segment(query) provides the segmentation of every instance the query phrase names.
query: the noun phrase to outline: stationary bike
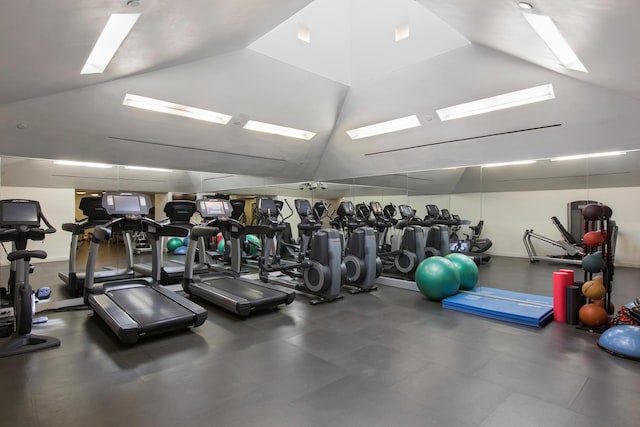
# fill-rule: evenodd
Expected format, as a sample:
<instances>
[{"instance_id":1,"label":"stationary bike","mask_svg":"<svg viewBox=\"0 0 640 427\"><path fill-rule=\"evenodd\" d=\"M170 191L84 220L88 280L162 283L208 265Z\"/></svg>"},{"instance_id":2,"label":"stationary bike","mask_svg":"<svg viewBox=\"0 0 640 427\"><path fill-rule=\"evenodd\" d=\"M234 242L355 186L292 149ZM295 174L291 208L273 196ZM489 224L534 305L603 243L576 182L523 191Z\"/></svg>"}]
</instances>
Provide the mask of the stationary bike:
<instances>
[{"instance_id":1,"label":"stationary bike","mask_svg":"<svg viewBox=\"0 0 640 427\"><path fill-rule=\"evenodd\" d=\"M0 201L0 242L12 242L12 250L6 257L11 263L11 271L9 279L9 300L13 307L15 322L15 332L10 340L0 348L0 358L26 353L59 346L61 342L55 338L34 335L30 333L32 328L33 315L34 295L32 288L29 282L29 261L33 258L44 259L48 256L44 250L26 250L28 240L36 241L45 239L45 235L56 231L44 216L37 201L15 199ZM41 220L48 226L46 230L40 227Z\"/></svg>"}]
</instances>

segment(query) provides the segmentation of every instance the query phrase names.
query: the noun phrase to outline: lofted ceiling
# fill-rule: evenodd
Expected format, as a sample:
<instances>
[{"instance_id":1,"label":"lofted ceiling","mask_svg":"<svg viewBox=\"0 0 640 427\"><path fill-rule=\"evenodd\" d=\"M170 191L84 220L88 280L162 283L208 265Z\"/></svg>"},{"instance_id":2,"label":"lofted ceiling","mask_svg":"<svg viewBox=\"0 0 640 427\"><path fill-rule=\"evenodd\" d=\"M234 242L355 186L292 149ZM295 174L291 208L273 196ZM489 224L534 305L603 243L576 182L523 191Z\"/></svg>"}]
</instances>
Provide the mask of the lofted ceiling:
<instances>
[{"instance_id":1,"label":"lofted ceiling","mask_svg":"<svg viewBox=\"0 0 640 427\"><path fill-rule=\"evenodd\" d=\"M43 2L27 0L4 3L0 21L0 155L161 167L180 170L237 176L231 188L254 188L261 182L296 182L398 174L449 167L585 153L640 148L637 112L640 106L640 59L635 42L640 32L635 23L640 13L640 2L595 0L533 1L534 11L553 19L590 72L586 73L564 69L528 24L514 0L314 0L232 1L214 0L141 0L139 7L126 7L126 1ZM439 108L552 82L557 99L458 120L440 122L435 112ZM78 73L110 13L141 12L140 18L104 74L82 75ZM126 92L220 112L233 116L229 125L219 125L122 106ZM356 140L349 139L347 130L416 113L423 126L391 134ZM310 141L257 133L241 128L250 119L316 132ZM394 30L407 23L410 37L395 43ZM301 24L310 31L310 44L298 39L296 33ZM187 174L179 180L181 189L192 180ZM67 179L67 184L83 188L82 183ZM439 186L448 189L455 178Z\"/></svg>"}]
</instances>

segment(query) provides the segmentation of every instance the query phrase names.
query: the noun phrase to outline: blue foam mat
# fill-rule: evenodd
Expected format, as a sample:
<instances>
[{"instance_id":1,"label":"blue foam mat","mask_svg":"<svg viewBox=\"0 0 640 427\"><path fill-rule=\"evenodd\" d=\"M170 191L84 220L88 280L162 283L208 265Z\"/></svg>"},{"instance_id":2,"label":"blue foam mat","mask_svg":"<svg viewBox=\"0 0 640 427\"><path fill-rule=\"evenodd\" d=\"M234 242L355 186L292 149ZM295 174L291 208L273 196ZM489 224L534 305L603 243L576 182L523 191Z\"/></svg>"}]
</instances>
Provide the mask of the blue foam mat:
<instances>
[{"instance_id":1,"label":"blue foam mat","mask_svg":"<svg viewBox=\"0 0 640 427\"><path fill-rule=\"evenodd\" d=\"M552 319L553 313L553 298L549 297L485 287L481 287L468 291L462 292L442 300L443 308L450 309L508 322L537 327L542 327Z\"/></svg>"}]
</instances>

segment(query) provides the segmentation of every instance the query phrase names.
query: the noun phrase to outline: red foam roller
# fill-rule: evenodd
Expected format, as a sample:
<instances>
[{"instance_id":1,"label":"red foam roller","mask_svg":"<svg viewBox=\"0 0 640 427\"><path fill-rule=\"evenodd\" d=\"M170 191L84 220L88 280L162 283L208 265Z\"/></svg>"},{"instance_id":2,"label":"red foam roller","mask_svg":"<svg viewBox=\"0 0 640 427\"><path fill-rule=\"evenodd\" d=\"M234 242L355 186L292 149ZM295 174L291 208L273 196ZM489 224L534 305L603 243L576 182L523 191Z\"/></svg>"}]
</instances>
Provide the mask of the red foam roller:
<instances>
[{"instance_id":1,"label":"red foam roller","mask_svg":"<svg viewBox=\"0 0 640 427\"><path fill-rule=\"evenodd\" d=\"M553 272L553 298L554 320L560 322L566 323L566 289L569 278L569 274L566 272Z\"/></svg>"},{"instance_id":2,"label":"red foam roller","mask_svg":"<svg viewBox=\"0 0 640 427\"><path fill-rule=\"evenodd\" d=\"M567 282L566 286L573 286L575 281L575 277L574 274L575 274L574 270L568 269L561 269L558 271L563 272L564 272L568 274L568 284Z\"/></svg>"}]
</instances>

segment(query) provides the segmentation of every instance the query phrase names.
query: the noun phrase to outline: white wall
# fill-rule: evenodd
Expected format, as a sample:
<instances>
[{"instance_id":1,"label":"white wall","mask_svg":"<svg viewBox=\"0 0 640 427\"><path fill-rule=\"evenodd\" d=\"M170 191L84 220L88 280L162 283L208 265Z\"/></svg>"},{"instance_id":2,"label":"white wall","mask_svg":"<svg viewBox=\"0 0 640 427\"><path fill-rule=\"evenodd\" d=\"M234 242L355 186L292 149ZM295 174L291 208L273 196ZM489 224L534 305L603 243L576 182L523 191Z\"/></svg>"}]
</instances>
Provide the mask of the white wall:
<instances>
[{"instance_id":1,"label":"white wall","mask_svg":"<svg viewBox=\"0 0 640 427\"><path fill-rule=\"evenodd\" d=\"M25 187L5 187L0 187L0 199L7 199L18 198L36 200L40 202L41 208L43 213L49 222L57 229L56 233L46 236L45 240L41 242L30 242L28 248L31 249L41 249L46 251L48 255L47 259L42 261L47 262L68 260L71 234L62 230L61 224L75 221L75 189L60 189ZM8 265L4 253L0 258L2 265ZM32 263L42 262L33 258ZM11 250L9 245L5 244L8 250Z\"/></svg>"}]
</instances>

